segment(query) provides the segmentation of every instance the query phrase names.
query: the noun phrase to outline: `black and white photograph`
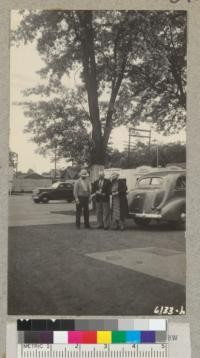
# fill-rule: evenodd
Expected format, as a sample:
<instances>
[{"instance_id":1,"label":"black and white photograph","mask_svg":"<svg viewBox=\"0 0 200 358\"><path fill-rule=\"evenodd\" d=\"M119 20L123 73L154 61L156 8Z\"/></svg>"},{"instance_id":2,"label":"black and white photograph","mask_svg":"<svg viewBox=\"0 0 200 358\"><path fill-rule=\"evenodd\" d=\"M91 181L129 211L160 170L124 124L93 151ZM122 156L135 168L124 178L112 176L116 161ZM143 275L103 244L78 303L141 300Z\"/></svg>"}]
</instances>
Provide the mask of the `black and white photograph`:
<instances>
[{"instance_id":1,"label":"black and white photograph","mask_svg":"<svg viewBox=\"0 0 200 358\"><path fill-rule=\"evenodd\" d=\"M9 182L8 278L8 315L156 315L184 315L186 311L186 156L187 12L180 10L25 10L11 10L10 69Z\"/></svg>"}]
</instances>

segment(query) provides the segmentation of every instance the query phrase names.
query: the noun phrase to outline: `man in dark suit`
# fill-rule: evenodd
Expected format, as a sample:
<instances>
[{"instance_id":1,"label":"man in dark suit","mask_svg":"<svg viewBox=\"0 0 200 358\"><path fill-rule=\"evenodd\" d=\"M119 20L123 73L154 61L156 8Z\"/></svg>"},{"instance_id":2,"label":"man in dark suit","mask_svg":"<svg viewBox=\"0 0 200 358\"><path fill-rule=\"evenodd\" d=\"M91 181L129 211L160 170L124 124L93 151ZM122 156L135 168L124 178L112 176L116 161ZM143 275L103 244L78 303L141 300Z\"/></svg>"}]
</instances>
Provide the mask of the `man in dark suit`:
<instances>
[{"instance_id":1,"label":"man in dark suit","mask_svg":"<svg viewBox=\"0 0 200 358\"><path fill-rule=\"evenodd\" d=\"M110 221L110 200L111 188L111 184L110 180L106 179L105 179L103 170L99 174L99 178L93 184L93 188L92 193L93 191L93 196L95 196L96 206L96 212L97 218L98 228L104 228L105 230L109 229Z\"/></svg>"}]
</instances>

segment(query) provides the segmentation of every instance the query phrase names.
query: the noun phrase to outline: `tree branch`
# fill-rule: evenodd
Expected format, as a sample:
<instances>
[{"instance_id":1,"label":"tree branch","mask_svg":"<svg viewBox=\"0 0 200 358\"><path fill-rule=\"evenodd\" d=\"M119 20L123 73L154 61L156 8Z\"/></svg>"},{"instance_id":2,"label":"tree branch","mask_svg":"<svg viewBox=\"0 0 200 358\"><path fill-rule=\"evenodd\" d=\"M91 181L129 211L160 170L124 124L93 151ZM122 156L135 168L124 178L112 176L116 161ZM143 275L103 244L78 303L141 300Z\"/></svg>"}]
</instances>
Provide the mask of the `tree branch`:
<instances>
[{"instance_id":1,"label":"tree branch","mask_svg":"<svg viewBox=\"0 0 200 358\"><path fill-rule=\"evenodd\" d=\"M170 33L171 43L173 48L174 56L172 53L171 57L168 57L169 62L170 61L172 73L176 82L180 93L178 93L180 102L185 108L186 106L186 95L183 89L182 79L181 74L180 68L179 68L177 63L178 61L177 51L176 50L173 39L173 35L171 25L169 24Z\"/></svg>"},{"instance_id":2,"label":"tree branch","mask_svg":"<svg viewBox=\"0 0 200 358\"><path fill-rule=\"evenodd\" d=\"M114 89L116 79L117 75L116 73L117 63L117 47L120 35L122 32L121 28L120 28L117 33L114 43L114 52L113 50L114 56L113 55L114 59L114 75L112 77L112 89Z\"/></svg>"}]
</instances>

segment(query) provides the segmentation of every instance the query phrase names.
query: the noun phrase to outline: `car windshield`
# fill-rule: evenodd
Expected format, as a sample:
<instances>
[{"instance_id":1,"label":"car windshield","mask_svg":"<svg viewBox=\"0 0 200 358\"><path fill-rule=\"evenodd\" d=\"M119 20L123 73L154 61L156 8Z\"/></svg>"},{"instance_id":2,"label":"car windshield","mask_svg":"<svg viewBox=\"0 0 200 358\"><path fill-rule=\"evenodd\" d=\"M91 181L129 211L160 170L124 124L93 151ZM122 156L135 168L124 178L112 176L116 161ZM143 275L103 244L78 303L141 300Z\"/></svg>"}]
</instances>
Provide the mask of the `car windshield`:
<instances>
[{"instance_id":1,"label":"car windshield","mask_svg":"<svg viewBox=\"0 0 200 358\"><path fill-rule=\"evenodd\" d=\"M58 182L54 182L56 183L52 184L52 188L56 189L56 187L57 189L60 183Z\"/></svg>"},{"instance_id":2,"label":"car windshield","mask_svg":"<svg viewBox=\"0 0 200 358\"><path fill-rule=\"evenodd\" d=\"M137 186L140 187L154 187L161 186L163 182L163 178L161 177L144 177L146 178L142 178L138 180L138 182Z\"/></svg>"}]
</instances>

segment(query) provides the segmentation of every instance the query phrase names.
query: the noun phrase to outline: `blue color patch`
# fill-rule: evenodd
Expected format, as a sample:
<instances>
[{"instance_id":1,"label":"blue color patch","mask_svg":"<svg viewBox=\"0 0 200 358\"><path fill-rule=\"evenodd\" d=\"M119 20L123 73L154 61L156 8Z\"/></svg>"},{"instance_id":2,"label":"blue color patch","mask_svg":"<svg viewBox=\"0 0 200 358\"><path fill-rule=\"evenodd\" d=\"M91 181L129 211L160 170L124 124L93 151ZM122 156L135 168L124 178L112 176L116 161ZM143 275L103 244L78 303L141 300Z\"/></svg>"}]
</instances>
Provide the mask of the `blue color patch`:
<instances>
[{"instance_id":1,"label":"blue color patch","mask_svg":"<svg viewBox=\"0 0 200 358\"><path fill-rule=\"evenodd\" d=\"M126 343L130 343L137 344L141 343L141 331L127 331L126 334Z\"/></svg>"}]
</instances>

